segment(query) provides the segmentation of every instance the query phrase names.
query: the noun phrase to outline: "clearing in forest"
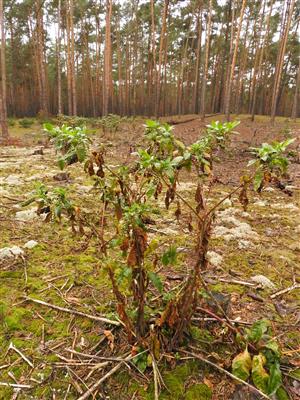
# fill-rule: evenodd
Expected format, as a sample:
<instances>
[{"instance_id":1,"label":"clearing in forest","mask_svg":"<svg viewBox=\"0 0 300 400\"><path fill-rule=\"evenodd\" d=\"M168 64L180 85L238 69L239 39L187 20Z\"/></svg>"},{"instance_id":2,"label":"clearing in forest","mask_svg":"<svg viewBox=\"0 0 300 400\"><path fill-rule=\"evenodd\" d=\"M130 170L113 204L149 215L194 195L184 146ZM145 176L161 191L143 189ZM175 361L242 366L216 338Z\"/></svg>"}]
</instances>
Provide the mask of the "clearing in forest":
<instances>
[{"instance_id":1,"label":"clearing in forest","mask_svg":"<svg viewBox=\"0 0 300 400\"><path fill-rule=\"evenodd\" d=\"M145 148L145 120L141 118L124 118L115 126L92 127L87 120L91 148L94 152L93 164L86 164L86 174L81 163L75 162L61 170L57 161L59 155L37 122L30 128L12 128L12 145L0 148L0 399L83 399L87 398L132 399L253 399L272 396L269 376L274 376L277 399L299 399L300 363L299 306L300 206L299 121L293 123L280 117L273 127L261 116L253 124L248 116L238 116L241 121L225 148L219 147L213 154L213 176L210 170L210 157L205 173L208 177L200 193L196 174L185 170L177 183L175 199L171 190L166 197L159 195L165 188L156 186L157 195L150 205L158 209L158 213L142 223L145 234L138 228L134 228L143 258L151 254L151 271L147 278L147 295L143 305L147 322L152 327L147 334L147 340L153 335L152 347L143 346L135 335L143 335L141 324L136 328L127 323L120 309L122 298L135 298L134 288L127 286L139 262L138 249L132 250L134 235L129 242L116 243L121 228L114 222L119 210L121 223L133 210L104 208L105 201L110 205L108 185L100 186L108 174L116 175L117 165L130 165L141 148ZM185 202L197 207L201 216L202 196L207 199L209 209L225 199L212 217L205 257L207 261L197 293L198 308L193 311L190 328L183 330L183 340L161 339L166 332L162 328L156 337L157 330L167 322L170 327L179 315L163 315L163 307L182 288L195 260L194 234L199 228ZM230 195L241 183L240 177L246 175L248 161L253 158L250 147L260 147L263 142L284 141L297 137L285 153L289 163L288 174L284 175L279 184L270 182L257 193L250 183L244 198L239 191ZM161 122L171 122L175 139L187 148L205 135L205 125L211 124L215 117L201 121L197 115L163 118ZM270 367L261 352L267 344L280 364L280 377L273 375ZM62 201L51 216L46 218L53 204L47 203L50 192ZM105 254L111 246L123 246L123 257L113 254L108 263ZM237 338L240 332L249 337L248 354ZM247 386L229 377L226 371L235 373L252 386ZM173 154L172 168L177 168L183 159ZM133 192L138 184L138 177L127 190ZM137 311L130 309L129 320L135 320ZM28 202L39 189L38 202ZM238 354L242 360L240 368L234 361ZM247 366L249 354L253 372ZM98 187L94 187L95 179L99 179ZM130 337L130 329L134 330L134 337ZM147 161L143 153L144 169Z\"/></svg>"}]
</instances>

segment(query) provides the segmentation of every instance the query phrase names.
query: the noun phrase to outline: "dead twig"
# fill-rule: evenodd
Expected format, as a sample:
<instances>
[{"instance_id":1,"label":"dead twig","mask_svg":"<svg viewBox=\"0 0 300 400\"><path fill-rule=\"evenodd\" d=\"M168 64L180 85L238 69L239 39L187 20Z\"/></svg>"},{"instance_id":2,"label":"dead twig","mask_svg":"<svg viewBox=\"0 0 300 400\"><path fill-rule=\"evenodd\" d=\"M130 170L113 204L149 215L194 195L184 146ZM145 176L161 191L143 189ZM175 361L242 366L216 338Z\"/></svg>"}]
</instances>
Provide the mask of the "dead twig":
<instances>
[{"instance_id":1,"label":"dead twig","mask_svg":"<svg viewBox=\"0 0 300 400\"><path fill-rule=\"evenodd\" d=\"M152 360L152 364L154 380L154 398L155 400L159 400L159 383L157 371L157 366L155 361L153 357Z\"/></svg>"},{"instance_id":2,"label":"dead twig","mask_svg":"<svg viewBox=\"0 0 300 400\"><path fill-rule=\"evenodd\" d=\"M32 368L34 368L34 366L32 362L17 348L14 346L12 342L10 342L10 344L8 348L8 351L11 350L15 351L18 355L20 355L23 360Z\"/></svg>"},{"instance_id":3,"label":"dead twig","mask_svg":"<svg viewBox=\"0 0 300 400\"><path fill-rule=\"evenodd\" d=\"M96 382L81 396L76 400L84 400L88 399L91 394L98 389L98 388L102 383L116 372L122 367L123 363L129 361L134 358L139 356L146 351L137 354L133 356L132 355L128 355L124 360L120 362L116 365L102 377Z\"/></svg>"},{"instance_id":4,"label":"dead twig","mask_svg":"<svg viewBox=\"0 0 300 400\"><path fill-rule=\"evenodd\" d=\"M292 283L294 284L286 288L276 292L271 295L270 298L273 299L281 295L289 292L296 289L300 289L300 284L296 283Z\"/></svg>"},{"instance_id":5,"label":"dead twig","mask_svg":"<svg viewBox=\"0 0 300 400\"><path fill-rule=\"evenodd\" d=\"M77 356L85 357L90 359L94 359L102 361L125 361L125 359L124 358L116 357L107 357L95 355L92 355L76 351L73 349L68 348L65 350L69 352L72 354L79 355Z\"/></svg>"},{"instance_id":6,"label":"dead twig","mask_svg":"<svg viewBox=\"0 0 300 400\"><path fill-rule=\"evenodd\" d=\"M13 384L5 382L0 382L0 386L4 386L9 387L23 389L29 389L33 386L30 385L22 384Z\"/></svg>"},{"instance_id":7,"label":"dead twig","mask_svg":"<svg viewBox=\"0 0 300 400\"><path fill-rule=\"evenodd\" d=\"M93 315L87 314L83 312L62 307L58 306L45 302L41 300L35 299L25 296L25 300L32 302L49 307L50 308L60 311L74 315L78 315L86 318L105 323L117 326L121 326L120 322L108 319L104 317L95 316Z\"/></svg>"}]
</instances>

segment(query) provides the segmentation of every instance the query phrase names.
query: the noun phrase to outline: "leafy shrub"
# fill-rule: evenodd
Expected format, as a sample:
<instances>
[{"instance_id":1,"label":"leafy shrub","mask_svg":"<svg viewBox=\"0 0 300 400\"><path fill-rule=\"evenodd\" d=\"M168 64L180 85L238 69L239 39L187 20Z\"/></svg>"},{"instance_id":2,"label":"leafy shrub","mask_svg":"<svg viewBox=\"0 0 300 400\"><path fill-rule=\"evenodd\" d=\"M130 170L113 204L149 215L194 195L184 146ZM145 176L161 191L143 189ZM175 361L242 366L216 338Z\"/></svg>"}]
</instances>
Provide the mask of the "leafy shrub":
<instances>
[{"instance_id":1,"label":"leafy shrub","mask_svg":"<svg viewBox=\"0 0 300 400\"><path fill-rule=\"evenodd\" d=\"M79 209L75 207L68 197L67 189L61 187L50 190L42 183L37 183L37 184L32 196L28 200L21 205L28 206L29 204L36 203L38 207L37 208L37 214L45 217L45 222L54 221L60 221L63 216L67 218L71 223L72 229L75 234L77 224L79 228L79 231L83 233L82 224L80 218L80 213Z\"/></svg>"},{"instance_id":2,"label":"leafy shrub","mask_svg":"<svg viewBox=\"0 0 300 400\"><path fill-rule=\"evenodd\" d=\"M243 380L246 381L251 377L254 384L259 390L268 395L271 396L284 390L282 386L282 376L280 368L280 351L277 341L272 337L271 326L270 322L266 320L258 320L250 328L246 329L244 336L239 336L238 340L241 342L245 341L245 350L234 358L232 362L232 371L234 375ZM248 349L251 345L251 354Z\"/></svg>"},{"instance_id":3,"label":"leafy shrub","mask_svg":"<svg viewBox=\"0 0 300 400\"><path fill-rule=\"evenodd\" d=\"M252 183L256 172L250 177L243 177L241 184L214 204L207 201L204 185L209 186L208 197L212 193L216 180L213 174L213 166L214 154L228 143L232 132L237 123L210 124L203 137L188 147L176 138L170 126L154 121L146 121L144 147L137 151L130 165L111 166L105 162L105 147L93 152L84 164L84 168L94 181L94 192L98 191L102 206L101 212L89 218L88 213L82 217L66 212L66 216L73 222L87 224L100 246L102 264L106 269L109 275L117 305L117 311L130 343L150 350L151 360L159 359L161 351L175 350L183 341L191 325L193 315L199 304L199 289L202 287L206 297L211 299L226 319L226 324L233 332L237 332L216 298L210 291L202 275L208 266L207 254L215 211L229 197L239 192L239 200L245 209L248 203L247 191ZM281 382L278 347L270 336L269 324L264 321L256 324L245 332L239 340L246 350L234 360L233 370L235 374L247 380L251 376L255 385L267 393L274 393L281 389ZM177 249L171 243L161 246L158 238L149 238L147 225L153 223L159 214L161 219L164 213L157 207L161 203L156 200L163 197L165 209L171 209L179 223L187 229L182 232L188 234L188 240L194 242L193 263L188 270L186 279L172 290L164 293L164 275L158 273L163 266L178 264ZM196 187L193 198L185 198L178 188L182 171L195 173ZM49 130L59 149L63 148L65 141L60 142L63 128L48 127ZM272 173L274 165L258 158L257 170L261 168L262 161L265 173ZM149 357L144 356L139 362L146 368ZM285 168L276 171L279 180L281 172L287 171L284 162ZM71 128L67 126L67 137ZM153 290L157 291L153 297Z\"/></svg>"},{"instance_id":4,"label":"leafy shrub","mask_svg":"<svg viewBox=\"0 0 300 400\"><path fill-rule=\"evenodd\" d=\"M286 173L288 165L288 160L284 153L289 145L293 143L295 139L288 139L281 142L274 141L272 144L264 143L258 148L251 148L252 152L256 158L249 161L248 166L254 165L256 168L254 179L255 190L261 191L266 183L271 182L279 183L279 177Z\"/></svg>"},{"instance_id":5,"label":"leafy shrub","mask_svg":"<svg viewBox=\"0 0 300 400\"><path fill-rule=\"evenodd\" d=\"M16 122L17 121L13 118L8 118L8 122L7 120L8 124L8 126L11 127L15 126Z\"/></svg>"},{"instance_id":6,"label":"leafy shrub","mask_svg":"<svg viewBox=\"0 0 300 400\"><path fill-rule=\"evenodd\" d=\"M126 117L122 117L118 115L112 114L108 114L108 115L101 118L99 122L99 124L102 128L104 132L116 132L118 129L121 123L126 120Z\"/></svg>"},{"instance_id":7,"label":"leafy shrub","mask_svg":"<svg viewBox=\"0 0 300 400\"><path fill-rule=\"evenodd\" d=\"M56 151L60 153L61 155L58 161L59 166L62 170L65 166L78 162L82 162L86 159L91 141L88 136L88 132L85 126L81 127L71 127L66 125L62 125L62 127L54 126L49 123L44 124L44 129L48 134L54 144Z\"/></svg>"},{"instance_id":8,"label":"leafy shrub","mask_svg":"<svg viewBox=\"0 0 300 400\"><path fill-rule=\"evenodd\" d=\"M34 120L30 118L24 118L19 120L19 126L25 128L29 128L34 124Z\"/></svg>"},{"instance_id":9,"label":"leafy shrub","mask_svg":"<svg viewBox=\"0 0 300 400\"><path fill-rule=\"evenodd\" d=\"M86 126L89 122L89 118L82 117L76 116L70 116L61 114L56 117L56 123L60 125L63 124L73 127L81 127Z\"/></svg>"}]
</instances>

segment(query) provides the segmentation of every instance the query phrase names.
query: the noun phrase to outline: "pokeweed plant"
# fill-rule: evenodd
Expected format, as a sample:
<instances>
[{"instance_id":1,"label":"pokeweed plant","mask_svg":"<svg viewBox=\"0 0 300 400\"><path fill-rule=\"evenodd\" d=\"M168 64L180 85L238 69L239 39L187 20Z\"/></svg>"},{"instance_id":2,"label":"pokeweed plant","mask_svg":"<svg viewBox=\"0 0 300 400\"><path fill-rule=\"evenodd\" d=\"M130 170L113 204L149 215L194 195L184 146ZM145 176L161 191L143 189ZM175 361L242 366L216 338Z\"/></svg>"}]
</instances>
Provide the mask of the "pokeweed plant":
<instances>
[{"instance_id":1,"label":"pokeweed plant","mask_svg":"<svg viewBox=\"0 0 300 400\"><path fill-rule=\"evenodd\" d=\"M118 129L120 125L126 118L115 114L108 114L108 115L101 118L99 123L102 128L104 133L108 131L109 132L117 132Z\"/></svg>"},{"instance_id":2,"label":"pokeweed plant","mask_svg":"<svg viewBox=\"0 0 300 400\"><path fill-rule=\"evenodd\" d=\"M145 146L133 154L133 162L126 166L112 166L105 162L105 146L93 152L85 162L84 169L94 179L94 188L98 191L101 202L101 209L92 230L99 240L99 248L110 278L117 305L117 312L126 332L130 343L136 343L151 350L152 356L158 358L159 349L172 350L182 343L185 334L190 328L193 314L197 308L201 284L210 295L202 275L208 266L207 253L215 211L229 197L239 191L239 200L246 209L249 200L247 194L256 172L251 176L243 178L241 183L227 195L212 206L208 206L204 188L204 184L208 185L210 194L216 180L213 174L215 152L229 142L230 136L237 123L211 124L199 140L188 146L176 138L170 126L153 121L147 121L145 127ZM174 205L174 215L181 225L186 225L189 236L194 241L193 262L184 281L178 290L173 290L167 294L163 293L163 280L158 271L163 266L176 262L176 249L172 247L162 253L160 244L156 238L150 239L148 225L153 223L161 211L158 206L157 198L163 198L166 209ZM195 173L197 181L193 199L186 199L178 189L182 170ZM152 307L150 285L156 288L160 295ZM272 172L272 164L264 163L265 171ZM220 312L225 313L220 305ZM257 168L262 168L258 163ZM216 302L213 295L212 300Z\"/></svg>"},{"instance_id":3,"label":"pokeweed plant","mask_svg":"<svg viewBox=\"0 0 300 400\"><path fill-rule=\"evenodd\" d=\"M66 165L69 165L78 162L82 162L86 160L90 148L91 140L88 135L88 131L86 126L77 126L75 127L64 125L60 127L54 126L50 123L45 123L43 126L45 131L49 135L54 146L57 152L60 153L60 157L58 159L58 164L61 169L64 169Z\"/></svg>"},{"instance_id":4,"label":"pokeweed plant","mask_svg":"<svg viewBox=\"0 0 300 400\"><path fill-rule=\"evenodd\" d=\"M153 200L164 195L164 202L167 209L176 201L175 217L180 220L182 204L188 207L189 229L193 229L193 216L196 221L195 235L197 256L196 261L181 291L170 299L155 324L156 329L161 332L166 330L172 333L168 348L173 348L181 342L185 329L190 324L191 318L197 303L200 280L200 272L206 268L207 262L206 258L213 212L207 209L203 191L203 181L211 176L213 153L220 145L220 124L216 130L212 129L202 138L191 146L186 146L175 137L170 126L154 121L147 121L145 127L146 147L133 154L136 158L130 167L121 166L112 168L104 162L104 150L93 152L90 158L85 164L85 169L95 180L95 185L100 192L103 205L102 215L113 212L115 216L114 226L116 232L111 236L104 232L105 218L101 219L101 250L105 258L114 293L118 303L117 309L120 318L126 328L129 340L143 339L149 335L149 323L150 317L145 310L150 282L160 291L163 286L161 280L156 271L157 262L167 263L175 258L174 249L157 260L157 247L149 242L147 226L159 211L153 205ZM196 206L192 205L181 196L177 189L180 172L184 169L190 172L194 167L197 174L198 183L195 195ZM133 300L133 309L119 287L120 279L126 277ZM222 135L225 142L235 123L229 126L225 123ZM118 246L125 258L116 261L115 253Z\"/></svg>"},{"instance_id":5,"label":"pokeweed plant","mask_svg":"<svg viewBox=\"0 0 300 400\"><path fill-rule=\"evenodd\" d=\"M232 371L235 376L245 381L251 379L254 385L262 392L270 396L276 395L277 399L287 399L289 398L282 385L282 374L280 368L280 359L281 355L278 343L272 336L271 325L269 321L262 319L254 323L251 327L246 329L243 335L237 338L240 343L245 346L244 351L237 355L232 362ZM248 349L251 344L254 351Z\"/></svg>"},{"instance_id":6,"label":"pokeweed plant","mask_svg":"<svg viewBox=\"0 0 300 400\"><path fill-rule=\"evenodd\" d=\"M237 132L233 130L238 126L240 122L238 121L234 121L223 123L219 121L212 121L210 125L206 125L207 131L208 134L212 134L215 138L218 143L219 146L224 148L226 144L229 140L230 139L230 135L235 134L237 134Z\"/></svg>"},{"instance_id":7,"label":"pokeweed plant","mask_svg":"<svg viewBox=\"0 0 300 400\"><path fill-rule=\"evenodd\" d=\"M275 141L272 144L264 143L259 147L255 148L251 148L252 152L255 156L255 158L249 161L248 166L254 165L256 169L254 177L254 187L259 193L267 183L272 182L276 184L280 189L284 189L284 187L280 181L280 177L286 174L288 165L288 159L284 154L288 146L294 142L296 138L291 138L281 142Z\"/></svg>"},{"instance_id":8,"label":"pokeweed plant","mask_svg":"<svg viewBox=\"0 0 300 400\"><path fill-rule=\"evenodd\" d=\"M64 216L67 219L71 222L72 231L76 234L76 225L80 233L84 233L82 219L80 213L80 209L74 205L68 196L67 189L59 187L51 190L41 183L38 183L31 197L21 205L25 207L33 203L37 203L37 214L44 217L44 222L55 221L61 221Z\"/></svg>"}]
</instances>

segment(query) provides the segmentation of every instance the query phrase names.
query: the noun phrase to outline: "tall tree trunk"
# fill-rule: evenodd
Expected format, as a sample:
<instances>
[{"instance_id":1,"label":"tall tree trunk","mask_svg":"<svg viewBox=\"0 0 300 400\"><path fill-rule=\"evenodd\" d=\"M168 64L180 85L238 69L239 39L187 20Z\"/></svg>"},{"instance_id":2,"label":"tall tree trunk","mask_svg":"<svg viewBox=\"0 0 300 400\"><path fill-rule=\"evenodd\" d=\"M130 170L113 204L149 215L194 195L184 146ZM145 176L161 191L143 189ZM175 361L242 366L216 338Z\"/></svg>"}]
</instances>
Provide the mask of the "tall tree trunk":
<instances>
[{"instance_id":1,"label":"tall tree trunk","mask_svg":"<svg viewBox=\"0 0 300 400\"><path fill-rule=\"evenodd\" d=\"M278 54L276 65L275 74L275 79L272 97L271 110L271 123L273 124L275 120L278 96L282 71L282 69L285 53L287 41L293 13L295 2L295 0L291 0L291 2L289 3L286 11L287 15L285 26L283 28L283 33L280 45L280 50Z\"/></svg>"},{"instance_id":2,"label":"tall tree trunk","mask_svg":"<svg viewBox=\"0 0 300 400\"><path fill-rule=\"evenodd\" d=\"M150 71L151 77L149 81L150 87L150 91L147 92L150 94L149 108L149 112L151 115L155 113L156 91L156 82L157 78L156 63L156 41L155 37L156 33L155 20L155 7L154 0L150 0L151 16L151 51L151 59L152 61Z\"/></svg>"},{"instance_id":3,"label":"tall tree trunk","mask_svg":"<svg viewBox=\"0 0 300 400\"><path fill-rule=\"evenodd\" d=\"M211 31L212 9L212 0L210 0L209 5L208 21L206 27L206 33L205 54L205 63L203 73L201 96L201 119L204 120L205 116L205 107L206 93L207 79L208 71L209 55L210 39Z\"/></svg>"},{"instance_id":4,"label":"tall tree trunk","mask_svg":"<svg viewBox=\"0 0 300 400\"><path fill-rule=\"evenodd\" d=\"M231 120L230 119L230 111L231 95L231 91L233 80L235 67L237 56L238 49L241 30L242 26L243 18L247 0L243 0L240 13L239 22L238 28L236 36L234 50L231 63L229 80L228 85L226 92L225 111L227 121Z\"/></svg>"},{"instance_id":5,"label":"tall tree trunk","mask_svg":"<svg viewBox=\"0 0 300 400\"><path fill-rule=\"evenodd\" d=\"M221 106L221 112L224 112L226 105L227 90L228 90L230 75L230 67L233 53L234 45L234 39L236 27L235 16L236 0L230 1L232 0L230 0L228 10L229 15L228 17L228 22L229 20L230 13L231 15L230 39L230 44L229 53L227 58L227 62L225 76L225 85L223 93L222 91L223 96ZM225 45L224 48L224 59L225 61L226 50ZM228 29L226 32L226 40L228 40Z\"/></svg>"},{"instance_id":6,"label":"tall tree trunk","mask_svg":"<svg viewBox=\"0 0 300 400\"><path fill-rule=\"evenodd\" d=\"M202 12L199 8L199 12L197 18L197 44L196 55L195 76L195 81L193 99L193 110L195 114L197 114L199 110L199 86L200 70L201 56L202 34Z\"/></svg>"},{"instance_id":7,"label":"tall tree trunk","mask_svg":"<svg viewBox=\"0 0 300 400\"><path fill-rule=\"evenodd\" d=\"M71 45L70 43L71 59L71 82L72 104L72 113L73 115L77 115L77 103L76 84L75 63L75 48L74 27L74 20L73 22L74 14L74 7L73 0L69 0L69 17L70 37Z\"/></svg>"},{"instance_id":8,"label":"tall tree trunk","mask_svg":"<svg viewBox=\"0 0 300 400\"><path fill-rule=\"evenodd\" d=\"M292 115L291 116L295 121L298 115L299 100L300 86L300 56L299 58L299 64L298 68L297 75L296 83L294 96L293 103L292 111Z\"/></svg>"},{"instance_id":9,"label":"tall tree trunk","mask_svg":"<svg viewBox=\"0 0 300 400\"><path fill-rule=\"evenodd\" d=\"M155 112L155 116L158 117L159 115L160 109L161 87L161 78L162 67L163 57L165 49L166 37L166 28L168 12L169 0L164 0L164 4L162 20L162 25L160 37L159 59L158 64L158 70L156 84L156 93Z\"/></svg>"},{"instance_id":10,"label":"tall tree trunk","mask_svg":"<svg viewBox=\"0 0 300 400\"><path fill-rule=\"evenodd\" d=\"M184 73L186 65L188 61L187 53L191 27L192 23L192 19L191 17L189 24L189 26L186 37L180 62L180 69L178 75L178 85L177 106L177 114L181 115L183 112L183 95L184 77Z\"/></svg>"},{"instance_id":11,"label":"tall tree trunk","mask_svg":"<svg viewBox=\"0 0 300 400\"><path fill-rule=\"evenodd\" d=\"M59 0L58 3L58 9L57 22L58 26L57 37L57 103L58 101L57 110L58 114L63 114L62 105L62 97L61 76L61 0Z\"/></svg>"},{"instance_id":12,"label":"tall tree trunk","mask_svg":"<svg viewBox=\"0 0 300 400\"><path fill-rule=\"evenodd\" d=\"M262 70L262 66L264 57L265 49L269 37L270 23L270 19L273 7L274 1L275 0L272 0L266 22L266 30L263 41L259 53L259 58L256 77L254 82L253 80L253 88L252 101L249 98L249 105L251 101L251 120L254 121L255 115L256 102L257 96L258 84L259 84L261 80Z\"/></svg>"},{"instance_id":13,"label":"tall tree trunk","mask_svg":"<svg viewBox=\"0 0 300 400\"><path fill-rule=\"evenodd\" d=\"M112 0L106 0L106 15L105 38L104 61L104 76L103 99L103 109L102 111L103 115L106 115L112 111L112 70L111 72L112 66L112 61L111 38L111 27L112 5Z\"/></svg>"},{"instance_id":14,"label":"tall tree trunk","mask_svg":"<svg viewBox=\"0 0 300 400\"><path fill-rule=\"evenodd\" d=\"M48 99L46 77L46 67L44 57L45 57L44 38L43 14L43 4L41 0L37 0L36 5L36 27L37 49L37 57L38 67L40 75L40 112L45 115L48 115Z\"/></svg>"},{"instance_id":15,"label":"tall tree trunk","mask_svg":"<svg viewBox=\"0 0 300 400\"><path fill-rule=\"evenodd\" d=\"M66 50L67 70L67 82L68 104L68 113L69 115L73 115L73 111L72 90L72 70L71 63L72 65L71 54L71 41L70 28L69 7L67 3L66 6L66 35L64 35L65 46Z\"/></svg>"},{"instance_id":16,"label":"tall tree trunk","mask_svg":"<svg viewBox=\"0 0 300 400\"><path fill-rule=\"evenodd\" d=\"M249 12L249 16L248 16L246 25L244 38L242 46L242 50L240 56L239 70L237 80L235 98L235 113L238 114L240 113L240 109L242 101L242 91L244 80L244 74L246 67L249 52L247 46L248 31L250 20L251 15ZM254 41L255 39L255 30L254 28L253 39ZM256 21L255 19L254 25L256 25ZM263 17L261 17L261 22L263 19ZM251 43L250 39L249 42ZM261 30L261 25L260 28ZM250 43L249 46L250 48Z\"/></svg>"},{"instance_id":17,"label":"tall tree trunk","mask_svg":"<svg viewBox=\"0 0 300 400\"><path fill-rule=\"evenodd\" d=\"M5 34L4 19L3 4L3 0L0 0L0 20L1 42L1 76L0 99L0 110L1 116L0 114L1 132L1 142L5 142L8 140L9 136L7 122L7 116L6 93L6 61L5 55L6 47Z\"/></svg>"}]
</instances>

